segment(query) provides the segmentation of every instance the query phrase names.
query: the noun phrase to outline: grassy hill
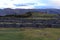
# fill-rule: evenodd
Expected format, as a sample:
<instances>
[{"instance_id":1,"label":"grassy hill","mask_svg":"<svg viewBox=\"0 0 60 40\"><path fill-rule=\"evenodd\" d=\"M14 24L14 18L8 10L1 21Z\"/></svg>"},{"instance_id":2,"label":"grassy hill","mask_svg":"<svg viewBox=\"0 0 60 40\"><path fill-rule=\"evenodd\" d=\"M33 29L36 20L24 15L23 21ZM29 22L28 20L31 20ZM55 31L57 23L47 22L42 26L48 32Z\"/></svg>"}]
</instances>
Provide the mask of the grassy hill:
<instances>
[{"instance_id":1,"label":"grassy hill","mask_svg":"<svg viewBox=\"0 0 60 40\"><path fill-rule=\"evenodd\" d=\"M59 15L57 14L50 14L42 12L26 12L28 13L17 15L18 14L13 14L9 15L1 16L0 17L34 17L32 18L37 17L44 18L48 18L57 17Z\"/></svg>"}]
</instances>

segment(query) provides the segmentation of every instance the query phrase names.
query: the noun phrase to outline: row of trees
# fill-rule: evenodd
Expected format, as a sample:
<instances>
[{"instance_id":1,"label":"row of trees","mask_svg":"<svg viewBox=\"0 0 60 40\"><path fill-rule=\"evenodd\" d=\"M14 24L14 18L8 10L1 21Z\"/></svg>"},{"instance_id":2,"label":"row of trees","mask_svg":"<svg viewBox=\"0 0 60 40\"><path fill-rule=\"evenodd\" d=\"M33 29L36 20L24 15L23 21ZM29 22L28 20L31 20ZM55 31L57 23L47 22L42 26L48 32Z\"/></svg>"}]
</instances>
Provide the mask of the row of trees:
<instances>
[{"instance_id":1,"label":"row of trees","mask_svg":"<svg viewBox=\"0 0 60 40\"><path fill-rule=\"evenodd\" d=\"M25 13L27 14L22 14L18 15L17 13L13 14L6 15L4 16L0 16L1 17L22 17L20 18L31 17L32 15L32 13L30 12Z\"/></svg>"}]
</instances>

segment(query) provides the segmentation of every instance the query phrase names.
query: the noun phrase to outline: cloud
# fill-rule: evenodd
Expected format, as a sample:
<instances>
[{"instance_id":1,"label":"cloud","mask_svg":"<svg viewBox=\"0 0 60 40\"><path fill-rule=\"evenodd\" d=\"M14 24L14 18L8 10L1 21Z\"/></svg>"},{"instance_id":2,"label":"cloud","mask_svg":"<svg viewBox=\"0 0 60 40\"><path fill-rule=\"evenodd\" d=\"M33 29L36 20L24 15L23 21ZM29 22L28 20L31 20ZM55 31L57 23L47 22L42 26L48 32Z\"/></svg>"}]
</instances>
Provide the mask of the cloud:
<instances>
[{"instance_id":1,"label":"cloud","mask_svg":"<svg viewBox=\"0 0 60 40\"><path fill-rule=\"evenodd\" d=\"M48 0L49 4L50 5L54 7L55 8L60 9L60 0Z\"/></svg>"},{"instance_id":2,"label":"cloud","mask_svg":"<svg viewBox=\"0 0 60 40\"><path fill-rule=\"evenodd\" d=\"M34 9L37 8L35 9L44 8L55 8L60 9L60 0L44 0L46 1L42 0L0 0L0 7L1 9L6 8L10 8L15 9L15 8L28 9Z\"/></svg>"},{"instance_id":3,"label":"cloud","mask_svg":"<svg viewBox=\"0 0 60 40\"><path fill-rule=\"evenodd\" d=\"M0 4L1 6L0 7L1 9L6 8L11 8L15 9L15 8L28 9L34 9L36 5L37 6L45 6L47 4L42 3L41 0L0 0Z\"/></svg>"}]
</instances>

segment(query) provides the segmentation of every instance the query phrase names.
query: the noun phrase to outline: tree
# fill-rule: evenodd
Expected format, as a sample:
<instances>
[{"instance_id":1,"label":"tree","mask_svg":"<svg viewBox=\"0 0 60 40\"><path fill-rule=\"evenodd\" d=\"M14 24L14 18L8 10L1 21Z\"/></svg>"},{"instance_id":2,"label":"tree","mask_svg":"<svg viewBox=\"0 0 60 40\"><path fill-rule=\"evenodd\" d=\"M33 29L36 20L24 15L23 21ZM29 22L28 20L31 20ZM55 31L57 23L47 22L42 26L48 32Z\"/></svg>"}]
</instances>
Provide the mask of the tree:
<instances>
[{"instance_id":1,"label":"tree","mask_svg":"<svg viewBox=\"0 0 60 40\"><path fill-rule=\"evenodd\" d=\"M32 16L32 12L27 12L26 15L27 13L27 17L28 17Z\"/></svg>"}]
</instances>

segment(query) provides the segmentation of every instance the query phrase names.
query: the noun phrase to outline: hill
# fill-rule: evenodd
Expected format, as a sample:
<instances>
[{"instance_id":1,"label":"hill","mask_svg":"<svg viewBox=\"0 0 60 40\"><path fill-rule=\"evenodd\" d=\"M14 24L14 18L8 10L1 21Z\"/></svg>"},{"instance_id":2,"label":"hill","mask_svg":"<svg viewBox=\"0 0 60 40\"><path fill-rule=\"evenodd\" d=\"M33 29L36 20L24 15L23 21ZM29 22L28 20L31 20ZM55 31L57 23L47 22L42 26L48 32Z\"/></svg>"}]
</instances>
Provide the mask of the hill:
<instances>
[{"instance_id":1,"label":"hill","mask_svg":"<svg viewBox=\"0 0 60 40\"><path fill-rule=\"evenodd\" d=\"M17 15L21 14L24 14L28 12L43 12L49 14L60 14L60 9L14 9L6 8L4 9L0 9L0 15L2 16L12 14L19 14Z\"/></svg>"}]
</instances>

